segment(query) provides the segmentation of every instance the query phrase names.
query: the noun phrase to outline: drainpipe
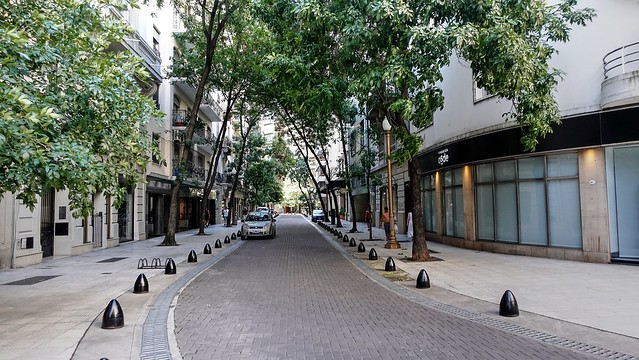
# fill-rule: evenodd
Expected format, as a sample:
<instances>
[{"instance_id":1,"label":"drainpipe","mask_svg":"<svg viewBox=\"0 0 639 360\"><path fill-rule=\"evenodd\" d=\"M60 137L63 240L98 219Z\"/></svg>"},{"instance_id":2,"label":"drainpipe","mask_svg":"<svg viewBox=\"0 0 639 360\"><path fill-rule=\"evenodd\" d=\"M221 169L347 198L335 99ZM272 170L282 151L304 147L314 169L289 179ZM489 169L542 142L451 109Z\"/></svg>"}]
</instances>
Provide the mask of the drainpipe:
<instances>
[{"instance_id":1,"label":"drainpipe","mask_svg":"<svg viewBox=\"0 0 639 360\"><path fill-rule=\"evenodd\" d=\"M13 203L12 210L12 217L13 221L12 223L13 229L12 233L13 233L11 244L11 256L10 267L11 269L15 269L15 263L16 253L15 255L16 248L16 244L18 240L17 237L17 216L18 212L16 210L16 201L13 194L12 195L12 199Z\"/></svg>"}]
</instances>

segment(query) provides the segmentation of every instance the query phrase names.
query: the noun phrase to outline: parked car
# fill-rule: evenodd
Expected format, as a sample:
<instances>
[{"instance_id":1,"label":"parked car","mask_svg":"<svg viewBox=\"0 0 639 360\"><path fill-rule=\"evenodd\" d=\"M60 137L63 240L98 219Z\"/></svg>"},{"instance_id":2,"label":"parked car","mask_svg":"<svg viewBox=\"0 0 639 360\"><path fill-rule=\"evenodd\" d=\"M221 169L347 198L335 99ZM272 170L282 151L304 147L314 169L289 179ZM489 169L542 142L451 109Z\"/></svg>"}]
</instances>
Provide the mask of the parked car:
<instances>
[{"instance_id":1,"label":"parked car","mask_svg":"<svg viewBox=\"0 0 639 360\"><path fill-rule=\"evenodd\" d=\"M319 209L316 209L312 211L312 215L311 218L312 222L320 221L324 221L324 214L323 210Z\"/></svg>"},{"instance_id":2,"label":"parked car","mask_svg":"<svg viewBox=\"0 0 639 360\"><path fill-rule=\"evenodd\" d=\"M269 209L266 207L257 207L256 210L256 212L269 212Z\"/></svg>"},{"instance_id":3,"label":"parked car","mask_svg":"<svg viewBox=\"0 0 639 360\"><path fill-rule=\"evenodd\" d=\"M242 224L240 234L241 239L245 239L255 237L268 237L272 239L276 237L276 221L269 212L251 212L242 220Z\"/></svg>"}]
</instances>

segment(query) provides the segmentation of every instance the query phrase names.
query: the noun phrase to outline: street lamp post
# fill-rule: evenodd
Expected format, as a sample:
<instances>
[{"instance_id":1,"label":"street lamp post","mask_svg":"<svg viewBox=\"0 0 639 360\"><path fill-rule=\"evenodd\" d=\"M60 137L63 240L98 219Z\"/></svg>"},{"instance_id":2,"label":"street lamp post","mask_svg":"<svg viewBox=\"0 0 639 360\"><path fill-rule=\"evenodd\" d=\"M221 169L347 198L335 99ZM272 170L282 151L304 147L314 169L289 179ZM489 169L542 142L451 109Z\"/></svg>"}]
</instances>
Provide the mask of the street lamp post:
<instances>
[{"instance_id":1,"label":"street lamp post","mask_svg":"<svg viewBox=\"0 0 639 360\"><path fill-rule=\"evenodd\" d=\"M385 248L392 249L396 249L400 248L400 244L397 242L396 237L394 226L393 192L392 191L392 178L391 157L390 159L391 152L390 137L391 125L387 118L384 118L382 125L385 134L386 142L387 167L388 189L388 201L390 226L389 227L389 239L385 245Z\"/></svg>"},{"instance_id":2,"label":"street lamp post","mask_svg":"<svg viewBox=\"0 0 639 360\"><path fill-rule=\"evenodd\" d=\"M236 212L237 205L235 199L235 195L234 193L230 195L232 195L231 202L232 206L230 210L231 224L232 225L237 225L237 221ZM233 185L236 181L236 177L237 171L234 167L231 171Z\"/></svg>"}]
</instances>

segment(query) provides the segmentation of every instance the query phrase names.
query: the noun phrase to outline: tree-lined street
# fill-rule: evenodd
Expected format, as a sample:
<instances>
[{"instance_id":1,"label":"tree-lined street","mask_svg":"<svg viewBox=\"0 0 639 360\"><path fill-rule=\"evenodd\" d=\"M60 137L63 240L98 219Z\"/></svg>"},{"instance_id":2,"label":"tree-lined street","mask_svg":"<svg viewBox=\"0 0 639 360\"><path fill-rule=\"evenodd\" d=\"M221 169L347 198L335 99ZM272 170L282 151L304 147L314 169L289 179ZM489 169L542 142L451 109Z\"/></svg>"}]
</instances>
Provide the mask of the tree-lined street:
<instances>
[{"instance_id":1,"label":"tree-lined street","mask_svg":"<svg viewBox=\"0 0 639 360\"><path fill-rule=\"evenodd\" d=\"M324 236L303 218L282 216L278 220L278 237L274 240L252 240L196 278L180 295L175 312L175 333L183 359L479 359L588 359L587 355L543 343L427 308L398 295L365 276L331 245Z\"/></svg>"}]
</instances>

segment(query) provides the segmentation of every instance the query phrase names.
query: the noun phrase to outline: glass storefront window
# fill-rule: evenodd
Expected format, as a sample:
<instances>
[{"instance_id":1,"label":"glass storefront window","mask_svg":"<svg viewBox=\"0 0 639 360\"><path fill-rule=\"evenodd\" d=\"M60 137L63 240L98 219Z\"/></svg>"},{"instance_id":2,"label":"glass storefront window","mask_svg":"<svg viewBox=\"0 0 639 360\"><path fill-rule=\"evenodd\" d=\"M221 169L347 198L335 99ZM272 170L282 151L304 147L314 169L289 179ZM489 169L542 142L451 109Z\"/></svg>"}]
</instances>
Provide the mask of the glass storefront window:
<instances>
[{"instance_id":1,"label":"glass storefront window","mask_svg":"<svg viewBox=\"0 0 639 360\"><path fill-rule=\"evenodd\" d=\"M459 237L463 237L464 233L463 200L462 175L462 170L460 168L444 172L444 194L443 198L444 204L444 229L445 235Z\"/></svg>"},{"instance_id":2,"label":"glass storefront window","mask_svg":"<svg viewBox=\"0 0 639 360\"><path fill-rule=\"evenodd\" d=\"M436 197L435 178L435 174L429 174L422 177L422 204L423 214L425 226L425 230L429 232L437 232L436 217Z\"/></svg>"},{"instance_id":3,"label":"glass storefront window","mask_svg":"<svg viewBox=\"0 0 639 360\"><path fill-rule=\"evenodd\" d=\"M476 165L475 170L475 192L477 219L477 235L479 240L494 240L502 242L577 248L581 248L581 232L578 169L578 155L573 153L559 155L541 156Z\"/></svg>"}]
</instances>

